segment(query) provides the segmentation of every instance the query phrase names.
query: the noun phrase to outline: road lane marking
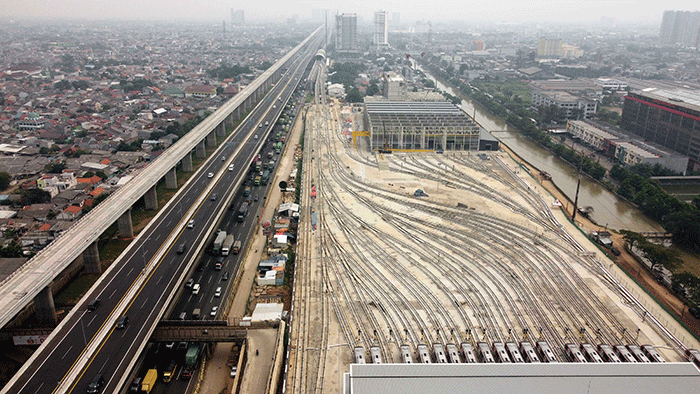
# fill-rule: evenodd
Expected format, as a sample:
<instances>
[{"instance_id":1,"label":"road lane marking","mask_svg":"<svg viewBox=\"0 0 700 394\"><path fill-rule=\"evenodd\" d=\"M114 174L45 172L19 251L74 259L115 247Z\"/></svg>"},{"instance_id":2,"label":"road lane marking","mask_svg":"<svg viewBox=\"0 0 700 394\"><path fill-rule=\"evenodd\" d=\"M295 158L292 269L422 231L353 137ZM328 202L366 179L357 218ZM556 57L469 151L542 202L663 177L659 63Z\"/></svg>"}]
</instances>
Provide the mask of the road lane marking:
<instances>
[{"instance_id":1,"label":"road lane marking","mask_svg":"<svg viewBox=\"0 0 700 394\"><path fill-rule=\"evenodd\" d=\"M71 345L69 348L64 354L61 358L63 360L68 353L72 350L73 346Z\"/></svg>"}]
</instances>

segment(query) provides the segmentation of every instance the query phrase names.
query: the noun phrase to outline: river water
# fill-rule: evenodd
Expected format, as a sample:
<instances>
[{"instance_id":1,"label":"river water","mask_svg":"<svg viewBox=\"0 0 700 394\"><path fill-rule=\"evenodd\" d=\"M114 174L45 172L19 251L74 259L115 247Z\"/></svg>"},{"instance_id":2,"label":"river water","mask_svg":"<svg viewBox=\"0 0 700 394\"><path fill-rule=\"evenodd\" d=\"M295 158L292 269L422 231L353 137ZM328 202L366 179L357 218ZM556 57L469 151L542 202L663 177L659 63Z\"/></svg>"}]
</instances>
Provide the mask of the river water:
<instances>
[{"instance_id":1,"label":"river water","mask_svg":"<svg viewBox=\"0 0 700 394\"><path fill-rule=\"evenodd\" d=\"M466 112L475 118L476 122L494 135L499 141L507 146L524 160L542 171L549 172L554 182L572 202L575 196L577 180L576 169L507 125L505 121L489 113L486 109L470 100L462 94L458 94L464 100L460 106ZM589 206L593 208L592 219L600 225L605 225L609 228L616 229L626 229L638 232L649 231L664 231L660 225L643 215L641 211L634 206L622 200L599 184L582 175L578 203L579 207ZM458 95L453 89L437 81L438 88L452 95Z\"/></svg>"}]
</instances>

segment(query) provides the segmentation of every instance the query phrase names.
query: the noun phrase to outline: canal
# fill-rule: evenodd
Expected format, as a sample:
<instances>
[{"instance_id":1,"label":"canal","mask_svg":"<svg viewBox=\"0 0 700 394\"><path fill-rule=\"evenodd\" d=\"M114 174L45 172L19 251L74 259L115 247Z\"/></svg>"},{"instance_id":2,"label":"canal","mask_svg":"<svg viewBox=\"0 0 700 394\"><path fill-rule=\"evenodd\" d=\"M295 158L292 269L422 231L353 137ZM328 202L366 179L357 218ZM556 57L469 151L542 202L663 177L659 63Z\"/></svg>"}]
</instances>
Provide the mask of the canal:
<instances>
[{"instance_id":1,"label":"canal","mask_svg":"<svg viewBox=\"0 0 700 394\"><path fill-rule=\"evenodd\" d=\"M576 169L567 163L556 157L552 153L516 131L499 118L494 116L479 104L472 101L464 95L436 80L438 88L452 95L458 96L464 100L460 106L466 113L474 117L478 123L524 160L542 171L548 172L552 177L553 182L573 201L575 195L577 179ZM638 232L649 231L663 231L662 226L648 218L638 209L634 206L621 199L596 182L583 175L579 195L579 207L588 206L593 207L592 219L599 224L616 230L625 229ZM426 73L431 79L436 79Z\"/></svg>"}]
</instances>

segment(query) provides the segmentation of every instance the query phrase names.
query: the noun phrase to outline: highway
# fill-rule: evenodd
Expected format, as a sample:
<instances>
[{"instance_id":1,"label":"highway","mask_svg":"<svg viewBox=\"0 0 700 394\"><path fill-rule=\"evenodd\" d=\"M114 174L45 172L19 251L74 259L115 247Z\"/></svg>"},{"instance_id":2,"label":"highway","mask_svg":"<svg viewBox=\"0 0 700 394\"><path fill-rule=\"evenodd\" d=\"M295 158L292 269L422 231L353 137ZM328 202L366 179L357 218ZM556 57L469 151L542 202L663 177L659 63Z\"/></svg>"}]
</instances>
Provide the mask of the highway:
<instances>
[{"instance_id":1,"label":"highway","mask_svg":"<svg viewBox=\"0 0 700 394\"><path fill-rule=\"evenodd\" d=\"M314 54L319 42L316 38L298 57L304 61L297 61L237 129L197 171L172 200L148 225L119 259L125 260L118 269L109 271L100 278L87 297L101 300L101 305L92 313L83 308L70 316L50 337L52 346L43 346L23 375L15 377L2 391L9 393L43 393L66 392L84 393L90 381L98 374L103 374L107 384L102 392L116 392L145 344L152 330L174 295L173 289L182 283L197 253L208 241L209 231L220 210L227 208L227 199L245 179L251 162L261 147L267 133L283 106L271 107L278 103L283 104L293 92L309 60ZM115 323L123 310L129 321L125 328L117 329ZM197 223L191 230L184 227L191 218ZM184 253L178 254L176 250L183 242L187 247ZM267 120L271 126L257 127ZM91 354L90 358L82 358L83 354ZM234 266L225 268L233 273ZM227 170L233 164L233 171Z\"/></svg>"}]
</instances>

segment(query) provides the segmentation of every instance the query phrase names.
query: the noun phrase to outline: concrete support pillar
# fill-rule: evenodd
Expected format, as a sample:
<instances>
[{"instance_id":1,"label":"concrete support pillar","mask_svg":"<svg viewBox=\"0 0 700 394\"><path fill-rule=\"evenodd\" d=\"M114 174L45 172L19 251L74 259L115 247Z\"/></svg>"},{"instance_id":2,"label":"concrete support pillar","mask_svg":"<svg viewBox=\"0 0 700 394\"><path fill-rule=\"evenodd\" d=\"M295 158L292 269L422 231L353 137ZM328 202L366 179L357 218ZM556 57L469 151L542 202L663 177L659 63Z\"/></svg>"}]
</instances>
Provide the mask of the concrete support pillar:
<instances>
[{"instance_id":1,"label":"concrete support pillar","mask_svg":"<svg viewBox=\"0 0 700 394\"><path fill-rule=\"evenodd\" d=\"M225 136L225 120L215 128L216 134L216 136L223 137L221 136Z\"/></svg>"},{"instance_id":2,"label":"concrete support pillar","mask_svg":"<svg viewBox=\"0 0 700 394\"><path fill-rule=\"evenodd\" d=\"M177 189L177 182L176 167L174 167L165 175L166 181L166 188L171 189Z\"/></svg>"},{"instance_id":3,"label":"concrete support pillar","mask_svg":"<svg viewBox=\"0 0 700 394\"><path fill-rule=\"evenodd\" d=\"M190 152L183 157L182 163L182 167L184 172L192 172L193 170L192 153Z\"/></svg>"},{"instance_id":4,"label":"concrete support pillar","mask_svg":"<svg viewBox=\"0 0 700 394\"><path fill-rule=\"evenodd\" d=\"M34 303L36 316L39 322L55 325L58 323L51 287L50 285L40 291L34 299Z\"/></svg>"},{"instance_id":5,"label":"concrete support pillar","mask_svg":"<svg viewBox=\"0 0 700 394\"><path fill-rule=\"evenodd\" d=\"M92 274L98 274L102 272L102 269L100 264L100 260L97 242L94 242L86 248L82 254L84 267L87 273Z\"/></svg>"},{"instance_id":6,"label":"concrete support pillar","mask_svg":"<svg viewBox=\"0 0 700 394\"><path fill-rule=\"evenodd\" d=\"M233 111L232 115L234 120L240 120L240 116L241 108L242 104L241 104Z\"/></svg>"},{"instance_id":7,"label":"concrete support pillar","mask_svg":"<svg viewBox=\"0 0 700 394\"><path fill-rule=\"evenodd\" d=\"M147 210L157 210L158 208L158 201L156 188L155 184L150 190L145 193L143 198L144 198L145 205Z\"/></svg>"},{"instance_id":8,"label":"concrete support pillar","mask_svg":"<svg viewBox=\"0 0 700 394\"><path fill-rule=\"evenodd\" d=\"M118 227L119 235L123 237L132 238L134 235L131 213L131 207L118 219Z\"/></svg>"},{"instance_id":9,"label":"concrete support pillar","mask_svg":"<svg viewBox=\"0 0 700 394\"><path fill-rule=\"evenodd\" d=\"M205 141L203 140L199 142L196 147L196 157L199 158L205 158L206 156L206 150Z\"/></svg>"},{"instance_id":10,"label":"concrete support pillar","mask_svg":"<svg viewBox=\"0 0 700 394\"><path fill-rule=\"evenodd\" d=\"M216 135L216 130L211 131L206 137L206 143L207 147L211 148L216 146L217 142Z\"/></svg>"}]
</instances>

